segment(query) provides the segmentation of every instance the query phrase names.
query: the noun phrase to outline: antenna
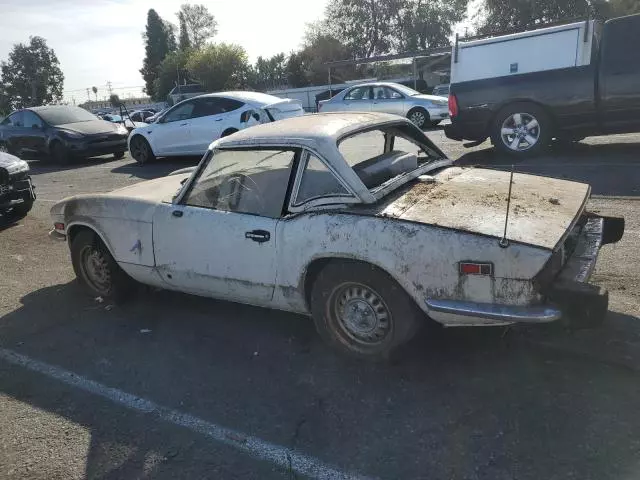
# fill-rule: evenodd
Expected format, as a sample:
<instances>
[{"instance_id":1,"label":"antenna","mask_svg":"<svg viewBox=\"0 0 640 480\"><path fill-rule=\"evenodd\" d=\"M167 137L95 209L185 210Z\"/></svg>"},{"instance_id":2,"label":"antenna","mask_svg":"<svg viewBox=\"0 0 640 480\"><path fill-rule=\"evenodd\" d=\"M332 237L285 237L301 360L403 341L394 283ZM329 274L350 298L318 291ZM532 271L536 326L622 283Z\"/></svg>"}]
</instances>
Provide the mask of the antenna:
<instances>
[{"instance_id":1,"label":"antenna","mask_svg":"<svg viewBox=\"0 0 640 480\"><path fill-rule=\"evenodd\" d=\"M509 241L507 238L507 229L509 216L511 196L513 179L514 169L514 165L512 165L510 176L508 195L506 216L505 220L503 236L499 243L500 248L507 248L509 245Z\"/></svg>"}]
</instances>

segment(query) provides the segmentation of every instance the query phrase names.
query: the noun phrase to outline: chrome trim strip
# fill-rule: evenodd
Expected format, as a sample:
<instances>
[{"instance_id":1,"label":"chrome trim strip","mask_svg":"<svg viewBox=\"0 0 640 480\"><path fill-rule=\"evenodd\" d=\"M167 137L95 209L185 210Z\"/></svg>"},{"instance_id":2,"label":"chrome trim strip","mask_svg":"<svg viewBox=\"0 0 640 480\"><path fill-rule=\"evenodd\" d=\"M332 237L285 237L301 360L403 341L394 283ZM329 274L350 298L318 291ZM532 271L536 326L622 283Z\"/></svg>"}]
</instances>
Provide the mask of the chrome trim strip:
<instances>
[{"instance_id":1,"label":"chrome trim strip","mask_svg":"<svg viewBox=\"0 0 640 480\"><path fill-rule=\"evenodd\" d=\"M485 319L507 322L538 323L545 323L555 321L560 319L562 315L561 310L548 306L515 306L452 300L434 299L426 299L425 302L428 309L435 312L480 318Z\"/></svg>"}]
</instances>

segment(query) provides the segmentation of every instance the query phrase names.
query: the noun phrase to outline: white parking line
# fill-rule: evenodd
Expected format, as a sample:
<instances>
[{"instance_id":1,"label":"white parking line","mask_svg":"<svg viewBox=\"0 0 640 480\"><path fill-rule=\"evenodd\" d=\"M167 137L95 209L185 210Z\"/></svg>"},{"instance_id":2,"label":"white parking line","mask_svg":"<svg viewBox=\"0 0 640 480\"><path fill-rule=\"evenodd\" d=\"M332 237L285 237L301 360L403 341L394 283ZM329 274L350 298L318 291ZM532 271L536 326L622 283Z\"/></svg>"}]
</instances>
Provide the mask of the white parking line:
<instances>
[{"instance_id":1,"label":"white parking line","mask_svg":"<svg viewBox=\"0 0 640 480\"><path fill-rule=\"evenodd\" d=\"M194 416L164 407L145 399L99 383L58 367L53 366L7 349L0 348L0 358L10 363L62 382L68 385L99 396L130 409L153 415L172 424L187 428L208 437L213 440L244 452L257 459L267 461L298 474L318 479L364 479L368 477L343 472L315 458L297 452L289 448L268 442L241 432L217 425Z\"/></svg>"}]
</instances>

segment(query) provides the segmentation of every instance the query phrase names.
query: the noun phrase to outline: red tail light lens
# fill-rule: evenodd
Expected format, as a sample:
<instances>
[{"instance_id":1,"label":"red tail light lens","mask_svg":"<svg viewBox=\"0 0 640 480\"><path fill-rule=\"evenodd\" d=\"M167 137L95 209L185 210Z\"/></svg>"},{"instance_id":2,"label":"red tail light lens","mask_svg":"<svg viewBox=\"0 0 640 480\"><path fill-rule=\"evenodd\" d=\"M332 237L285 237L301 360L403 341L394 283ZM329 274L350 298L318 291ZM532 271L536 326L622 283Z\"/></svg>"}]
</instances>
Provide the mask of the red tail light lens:
<instances>
[{"instance_id":1,"label":"red tail light lens","mask_svg":"<svg viewBox=\"0 0 640 480\"><path fill-rule=\"evenodd\" d=\"M493 264L489 263L462 262L459 265L460 274L471 275L484 275L491 276L493 273Z\"/></svg>"},{"instance_id":2,"label":"red tail light lens","mask_svg":"<svg viewBox=\"0 0 640 480\"><path fill-rule=\"evenodd\" d=\"M448 103L449 113L450 117L454 117L458 115L459 111L458 110L458 104L456 96L452 94L450 94L448 98Z\"/></svg>"}]
</instances>

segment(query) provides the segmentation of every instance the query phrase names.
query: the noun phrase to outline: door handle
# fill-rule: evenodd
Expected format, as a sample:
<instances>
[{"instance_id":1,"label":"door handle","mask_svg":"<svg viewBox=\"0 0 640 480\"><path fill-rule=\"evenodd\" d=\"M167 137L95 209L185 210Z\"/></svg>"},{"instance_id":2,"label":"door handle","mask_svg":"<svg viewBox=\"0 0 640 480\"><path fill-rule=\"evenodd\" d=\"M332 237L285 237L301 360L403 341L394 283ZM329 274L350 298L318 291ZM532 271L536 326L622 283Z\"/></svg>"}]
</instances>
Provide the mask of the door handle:
<instances>
[{"instance_id":1,"label":"door handle","mask_svg":"<svg viewBox=\"0 0 640 480\"><path fill-rule=\"evenodd\" d=\"M186 126L190 124L187 122L180 124L180 126Z\"/></svg>"},{"instance_id":2,"label":"door handle","mask_svg":"<svg viewBox=\"0 0 640 480\"><path fill-rule=\"evenodd\" d=\"M254 241L259 243L263 243L269 241L270 239L270 234L268 231L264 230L254 230L245 233L245 237L246 239L250 239Z\"/></svg>"},{"instance_id":3,"label":"door handle","mask_svg":"<svg viewBox=\"0 0 640 480\"><path fill-rule=\"evenodd\" d=\"M172 213L173 216L176 217L182 217L183 215L183 211L179 210L173 210Z\"/></svg>"},{"instance_id":4,"label":"door handle","mask_svg":"<svg viewBox=\"0 0 640 480\"><path fill-rule=\"evenodd\" d=\"M218 118L220 119L218 119L213 120L217 122L222 121L222 118Z\"/></svg>"}]
</instances>

